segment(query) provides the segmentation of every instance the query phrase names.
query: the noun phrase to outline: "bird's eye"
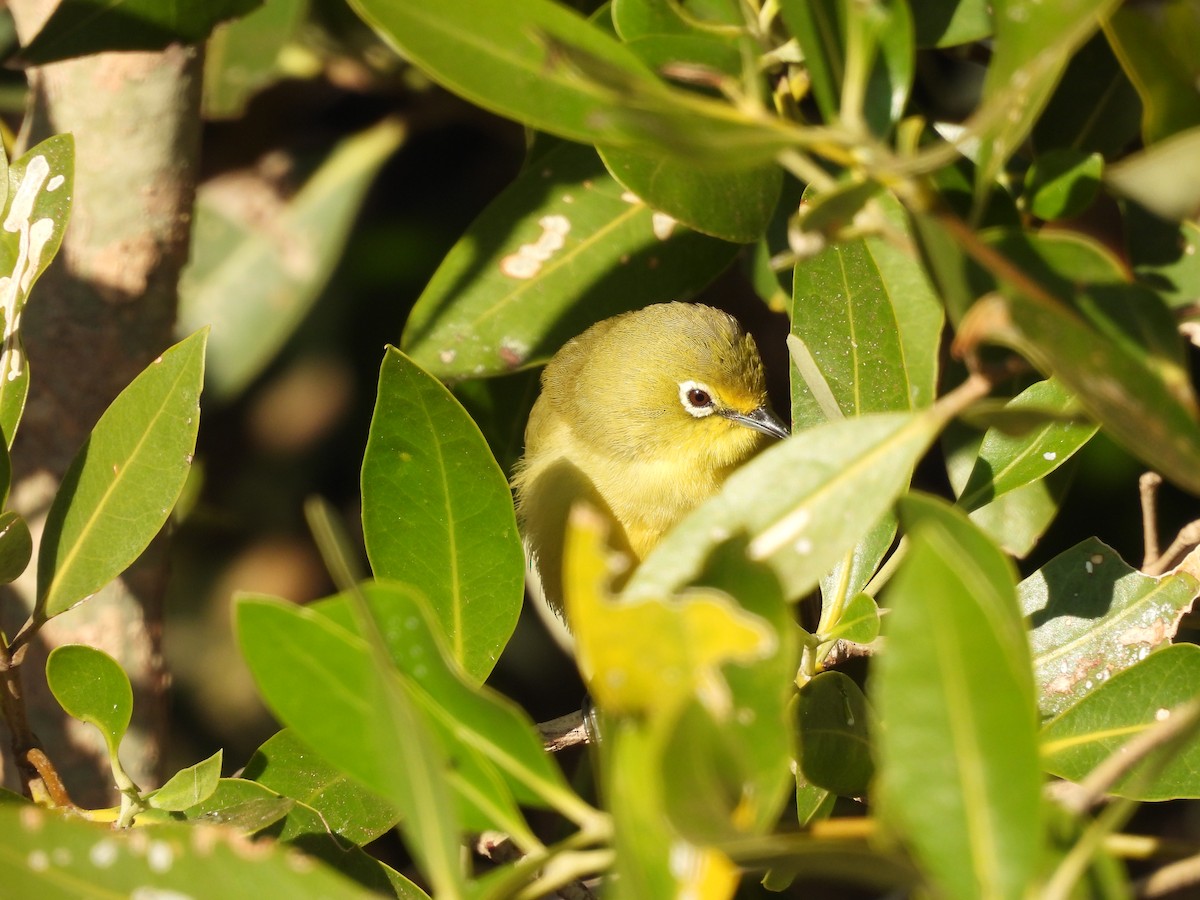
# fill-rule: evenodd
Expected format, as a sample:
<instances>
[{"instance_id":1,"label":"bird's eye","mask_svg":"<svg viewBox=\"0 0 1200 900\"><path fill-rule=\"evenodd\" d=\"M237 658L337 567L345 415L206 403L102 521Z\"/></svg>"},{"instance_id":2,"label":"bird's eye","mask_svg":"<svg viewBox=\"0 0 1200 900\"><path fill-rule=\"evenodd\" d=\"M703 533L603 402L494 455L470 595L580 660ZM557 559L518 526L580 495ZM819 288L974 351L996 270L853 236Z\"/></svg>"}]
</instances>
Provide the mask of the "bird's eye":
<instances>
[{"instance_id":1,"label":"bird's eye","mask_svg":"<svg viewBox=\"0 0 1200 900\"><path fill-rule=\"evenodd\" d=\"M697 418L702 418L712 414L716 410L712 392L707 385L690 380L680 383L679 397L682 405L689 414Z\"/></svg>"}]
</instances>

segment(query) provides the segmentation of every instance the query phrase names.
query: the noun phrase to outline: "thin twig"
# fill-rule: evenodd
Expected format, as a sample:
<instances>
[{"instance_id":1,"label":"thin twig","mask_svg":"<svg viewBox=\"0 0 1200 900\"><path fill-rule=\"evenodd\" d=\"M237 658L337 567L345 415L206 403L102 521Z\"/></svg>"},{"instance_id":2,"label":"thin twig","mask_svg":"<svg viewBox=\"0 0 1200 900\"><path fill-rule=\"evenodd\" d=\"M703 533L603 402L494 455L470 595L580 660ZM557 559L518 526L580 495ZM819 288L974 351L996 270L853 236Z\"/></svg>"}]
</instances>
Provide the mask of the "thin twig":
<instances>
[{"instance_id":1,"label":"thin twig","mask_svg":"<svg viewBox=\"0 0 1200 900\"><path fill-rule=\"evenodd\" d=\"M556 752L570 747L588 743L588 737L582 713L580 710L537 725L538 731L542 738L545 749L549 752Z\"/></svg>"},{"instance_id":2,"label":"thin twig","mask_svg":"<svg viewBox=\"0 0 1200 900\"><path fill-rule=\"evenodd\" d=\"M1133 884L1136 897L1143 898L1152 898L1163 897L1200 884L1200 854L1164 866Z\"/></svg>"},{"instance_id":3,"label":"thin twig","mask_svg":"<svg viewBox=\"0 0 1200 900\"><path fill-rule=\"evenodd\" d=\"M1139 479L1139 489L1143 526L1144 549L1143 570L1147 570L1160 557L1157 521L1157 493L1162 484L1162 478L1157 472L1149 471L1142 474Z\"/></svg>"}]
</instances>

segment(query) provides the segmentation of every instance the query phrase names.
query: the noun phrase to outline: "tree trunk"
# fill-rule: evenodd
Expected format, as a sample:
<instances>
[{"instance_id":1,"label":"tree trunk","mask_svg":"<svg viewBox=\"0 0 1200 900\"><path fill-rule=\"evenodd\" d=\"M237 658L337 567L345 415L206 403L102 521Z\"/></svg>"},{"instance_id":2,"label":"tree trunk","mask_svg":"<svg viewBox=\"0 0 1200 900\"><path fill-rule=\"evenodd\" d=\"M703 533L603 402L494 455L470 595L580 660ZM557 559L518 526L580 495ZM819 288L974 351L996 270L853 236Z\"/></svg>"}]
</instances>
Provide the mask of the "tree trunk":
<instances>
[{"instance_id":1,"label":"tree trunk","mask_svg":"<svg viewBox=\"0 0 1200 900\"><path fill-rule=\"evenodd\" d=\"M172 342L179 272L187 260L200 138L201 52L193 47L174 46L162 53L106 53L30 69L30 102L17 153L55 133L72 132L77 145L73 213L59 256L34 287L21 322L31 373L30 397L12 449L14 473L12 505L27 518L36 543L57 483L102 412L121 389ZM79 642L102 648L120 661L134 683L134 720L121 751L126 770L144 788L157 782L167 680L160 655L161 606L167 561L160 537L126 575L83 604L47 623L21 666L32 727L78 804L92 806L113 803L112 783L97 730L66 719L45 687L44 662L47 651L60 643ZM22 43L27 43L53 8L56 0L9 0ZM5 601L4 628L10 636L31 608L37 557L14 589L21 602ZM5 761L6 779L11 780L11 760Z\"/></svg>"}]
</instances>

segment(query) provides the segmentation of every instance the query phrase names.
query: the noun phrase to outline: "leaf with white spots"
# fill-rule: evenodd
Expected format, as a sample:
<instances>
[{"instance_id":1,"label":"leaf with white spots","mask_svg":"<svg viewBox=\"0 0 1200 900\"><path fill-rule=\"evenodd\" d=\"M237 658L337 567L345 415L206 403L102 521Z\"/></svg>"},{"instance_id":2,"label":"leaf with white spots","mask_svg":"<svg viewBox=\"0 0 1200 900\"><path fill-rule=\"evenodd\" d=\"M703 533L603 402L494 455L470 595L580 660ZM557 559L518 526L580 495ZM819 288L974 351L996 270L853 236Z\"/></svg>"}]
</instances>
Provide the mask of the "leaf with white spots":
<instances>
[{"instance_id":1,"label":"leaf with white spots","mask_svg":"<svg viewBox=\"0 0 1200 900\"><path fill-rule=\"evenodd\" d=\"M1098 429L1097 425L1080 417L1079 407L1073 396L1057 380L1050 379L1032 384L1005 406L1005 413L1045 414L1045 421L1018 433L996 427L989 429L984 437L968 479L957 502L968 511L976 510L1011 492L1042 479L1060 467L1091 439Z\"/></svg>"},{"instance_id":2,"label":"leaf with white spots","mask_svg":"<svg viewBox=\"0 0 1200 900\"><path fill-rule=\"evenodd\" d=\"M523 599L524 563L509 485L475 423L445 387L396 349L388 348L381 367L377 400L367 441L362 470L362 518L366 551L376 578L393 578L420 586L434 608L443 635L455 659L474 679L483 682L515 628Z\"/></svg>"},{"instance_id":3,"label":"leaf with white spots","mask_svg":"<svg viewBox=\"0 0 1200 900\"><path fill-rule=\"evenodd\" d=\"M1200 696L1200 647L1188 643L1162 648L1134 666L1114 675L1094 692L1044 726L1040 736L1044 765L1049 772L1078 782L1129 741L1170 718L1176 708ZM1200 797L1200 742L1193 737L1163 765L1162 753L1153 754L1113 786L1110 793L1141 800L1162 800Z\"/></svg>"},{"instance_id":4,"label":"leaf with white spots","mask_svg":"<svg viewBox=\"0 0 1200 900\"><path fill-rule=\"evenodd\" d=\"M5 896L71 900L104 900L116 897L137 897L179 900L202 896L236 900L254 900L277 896L297 900L335 897L347 900L368 900L379 896L320 863L293 850L267 842L252 844L233 828L172 823L121 831L29 805L0 804L0 831L6 838L0 845L0 866L3 870Z\"/></svg>"},{"instance_id":5,"label":"leaf with white spots","mask_svg":"<svg viewBox=\"0 0 1200 900\"><path fill-rule=\"evenodd\" d=\"M490 376L543 364L560 346L598 320L629 310L693 294L726 268L737 252L737 246L695 232L658 214L611 178L592 148L566 144L546 153L530 166L482 213L442 262L410 314L401 347L421 366L443 381Z\"/></svg>"},{"instance_id":6,"label":"leaf with white spots","mask_svg":"<svg viewBox=\"0 0 1200 900\"><path fill-rule=\"evenodd\" d=\"M74 141L70 134L49 138L12 163L7 170L7 193L0 230L0 317L4 330L0 358L0 430L11 447L28 393L29 370L20 335L21 315L32 286L57 253L70 215L74 174Z\"/></svg>"},{"instance_id":7,"label":"leaf with white spots","mask_svg":"<svg viewBox=\"0 0 1200 900\"><path fill-rule=\"evenodd\" d=\"M1114 550L1093 537L1059 555L1020 583L1017 596L1029 623L1041 714L1058 715L1104 684L1112 676L1142 660L1174 636L1180 616L1200 591L1200 586L1192 576L1181 572L1154 578L1130 568Z\"/></svg>"},{"instance_id":8,"label":"leaf with white spots","mask_svg":"<svg viewBox=\"0 0 1200 900\"><path fill-rule=\"evenodd\" d=\"M198 430L207 332L205 328L165 351L129 384L108 407L62 480L47 517L38 555L36 618L44 620L57 615L96 592L126 569L144 550L166 522L190 472Z\"/></svg>"}]
</instances>

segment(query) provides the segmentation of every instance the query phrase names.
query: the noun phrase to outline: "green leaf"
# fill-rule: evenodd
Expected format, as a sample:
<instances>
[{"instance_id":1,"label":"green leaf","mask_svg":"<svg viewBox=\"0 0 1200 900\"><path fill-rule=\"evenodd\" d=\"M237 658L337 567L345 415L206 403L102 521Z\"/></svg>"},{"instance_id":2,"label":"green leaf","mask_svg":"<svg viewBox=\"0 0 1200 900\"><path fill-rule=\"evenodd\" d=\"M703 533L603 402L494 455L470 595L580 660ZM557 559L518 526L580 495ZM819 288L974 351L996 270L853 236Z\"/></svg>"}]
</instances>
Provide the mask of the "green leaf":
<instances>
[{"instance_id":1,"label":"green leaf","mask_svg":"<svg viewBox=\"0 0 1200 900\"><path fill-rule=\"evenodd\" d=\"M447 389L394 348L389 348L381 366L378 395L362 467L363 527L367 554L377 578L393 578L420 585L430 600L454 659L477 681L484 681L514 629L523 597L524 564L509 487L477 427Z\"/></svg>"},{"instance_id":2,"label":"green leaf","mask_svg":"<svg viewBox=\"0 0 1200 900\"><path fill-rule=\"evenodd\" d=\"M624 311L692 294L725 269L738 250L734 245L704 236L667 222L609 177L592 149L566 144L539 159L487 208L443 261L416 304L405 327L402 346L418 364L440 379L457 379L501 374L545 362L560 346L598 320Z\"/></svg>"},{"instance_id":3,"label":"green leaf","mask_svg":"<svg viewBox=\"0 0 1200 900\"><path fill-rule=\"evenodd\" d=\"M897 527L895 516L889 513L879 520L829 572L820 579L820 587L822 598L822 625L832 630L829 639L833 639L832 632L838 630L837 622L827 622L835 603L854 602L854 597L865 588L876 572L895 539ZM858 639L838 633L835 637L858 641ZM842 621L848 612L844 608L837 621Z\"/></svg>"},{"instance_id":4,"label":"green leaf","mask_svg":"<svg viewBox=\"0 0 1200 900\"><path fill-rule=\"evenodd\" d=\"M1169 222L1152 215L1136 204L1126 204L1125 216L1128 251L1138 281L1152 288L1173 308L1186 307L1200 294L1200 226L1192 222Z\"/></svg>"},{"instance_id":5,"label":"green leaf","mask_svg":"<svg viewBox=\"0 0 1200 900\"><path fill-rule=\"evenodd\" d=\"M992 23L990 5L986 0L922 0L910 4L916 43L919 48L956 46L980 40L990 35L992 30Z\"/></svg>"},{"instance_id":6,"label":"green leaf","mask_svg":"<svg viewBox=\"0 0 1200 900\"><path fill-rule=\"evenodd\" d=\"M975 304L959 332L1014 348L1041 370L1058 378L1078 399L1085 411L1125 448L1186 489L1200 493L1200 479L1193 462L1200 454L1200 422L1175 320L1161 299L1149 289L1103 277L1107 256L1085 240L1029 238L1013 234L994 242L1004 255L1021 267L1031 281L1002 287L1004 294L991 293Z\"/></svg>"},{"instance_id":7,"label":"green leaf","mask_svg":"<svg viewBox=\"0 0 1200 900\"><path fill-rule=\"evenodd\" d=\"M1058 515L1069 484L1072 468L1069 463L1067 468L1055 472L1043 479L1017 488L982 506L969 512L969 518L1006 552L1017 558L1026 558Z\"/></svg>"},{"instance_id":8,"label":"green leaf","mask_svg":"<svg viewBox=\"0 0 1200 900\"><path fill-rule=\"evenodd\" d=\"M976 194L978 203L987 195L996 177L1027 135L1049 99L1057 82L1073 52L1095 32L1100 22L1117 4L1117 0L1060 0L1054 3L1034 3L1027 0L995 0L993 4L994 48L983 86L983 106L979 114Z\"/></svg>"},{"instance_id":9,"label":"green leaf","mask_svg":"<svg viewBox=\"0 0 1200 900\"><path fill-rule=\"evenodd\" d=\"M1200 214L1200 126L1173 135L1112 165L1106 170L1104 182L1116 194L1135 201L1162 218L1175 221L1194 219Z\"/></svg>"},{"instance_id":10,"label":"green leaf","mask_svg":"<svg viewBox=\"0 0 1200 900\"><path fill-rule=\"evenodd\" d=\"M463 889L458 857L460 829L448 782L448 761L438 750L430 729L397 681L395 672L380 661L369 643L315 611L270 598L240 596L234 618L240 647L263 696L277 717L323 757L399 808L406 842L440 895L460 896Z\"/></svg>"},{"instance_id":11,"label":"green leaf","mask_svg":"<svg viewBox=\"0 0 1200 900\"><path fill-rule=\"evenodd\" d=\"M772 447L735 472L718 493L678 524L641 564L625 591L626 596L669 593L696 578L708 553L734 535L746 538L748 558L765 563L775 572L789 600L803 596L884 516L897 496L907 488L912 468L934 439L943 424L940 413L932 409L919 413L877 413L809 428Z\"/></svg>"},{"instance_id":12,"label":"green leaf","mask_svg":"<svg viewBox=\"0 0 1200 900\"><path fill-rule=\"evenodd\" d=\"M658 227L665 230L669 220L662 218L664 214L701 233L735 243L749 243L761 236L769 223L780 193L783 171L776 165L730 172L709 172L650 154L618 149L600 150L605 165L617 181L658 212Z\"/></svg>"},{"instance_id":13,"label":"green leaf","mask_svg":"<svg viewBox=\"0 0 1200 900\"><path fill-rule=\"evenodd\" d=\"M1070 218L1080 214L1089 207L1099 192L1103 160L1098 153L1086 154L1071 148L1057 148L1038 156L1026 174L1025 181L1029 211L1040 219L1051 221Z\"/></svg>"},{"instance_id":14,"label":"green leaf","mask_svg":"<svg viewBox=\"0 0 1200 900\"><path fill-rule=\"evenodd\" d=\"M157 0L62 0L30 43L21 51L20 62L25 65L35 65L107 51L122 50L161 50L174 43L197 43L207 37L216 23L244 14L259 5L263 0L188 0L165 4Z\"/></svg>"},{"instance_id":15,"label":"green leaf","mask_svg":"<svg viewBox=\"0 0 1200 900\"><path fill-rule=\"evenodd\" d=\"M1200 125L1200 96L1196 89L1200 73L1200 10L1189 0L1160 0L1152 4L1123 4L1107 19L1105 31L1122 65L1137 89L1143 104L1142 134L1146 144L1153 144L1173 134Z\"/></svg>"},{"instance_id":16,"label":"green leaf","mask_svg":"<svg viewBox=\"0 0 1200 900\"><path fill-rule=\"evenodd\" d=\"M1057 148L1069 148L1084 153L1101 153L1105 159L1113 159L1135 139L1139 130L1141 107L1136 91L1125 74L1104 35L1096 34L1074 53L1032 133L1033 146L1039 153Z\"/></svg>"},{"instance_id":17,"label":"green leaf","mask_svg":"<svg viewBox=\"0 0 1200 900\"><path fill-rule=\"evenodd\" d=\"M784 20L802 50L815 97L826 122L864 122L877 134L884 135L903 112L911 87L914 69L913 20L905 0L879 0L868 5L839 0L781 0L780 9Z\"/></svg>"},{"instance_id":18,"label":"green leaf","mask_svg":"<svg viewBox=\"0 0 1200 900\"><path fill-rule=\"evenodd\" d=\"M265 0L258 9L233 22L217 26L205 46L203 112L204 119L233 118L241 116L251 96L279 77L279 54L294 37L305 20L308 10L308 0Z\"/></svg>"},{"instance_id":19,"label":"green leaf","mask_svg":"<svg viewBox=\"0 0 1200 900\"><path fill-rule=\"evenodd\" d=\"M256 782L230 778L221 780L215 793L205 801L185 811L186 818L203 823L219 823L257 836L268 837L296 848L349 877L362 886L385 896L394 896L403 900L427 900L427 895L410 881L392 868L373 858L353 843L348 845L345 836L332 829L320 809L283 796Z\"/></svg>"},{"instance_id":20,"label":"green leaf","mask_svg":"<svg viewBox=\"0 0 1200 900\"><path fill-rule=\"evenodd\" d=\"M220 777L222 762L222 751L218 750L215 754L201 762L181 770L171 777L162 787L148 795L146 799L151 808L170 811L182 811L205 801L216 791Z\"/></svg>"},{"instance_id":21,"label":"green leaf","mask_svg":"<svg viewBox=\"0 0 1200 900\"><path fill-rule=\"evenodd\" d=\"M0 296L0 311L4 324L3 348L0 352L0 428L10 448L24 407L29 383L29 369L20 334L20 318L32 286L58 252L70 215L74 185L74 139L68 134L54 136L39 144L10 165L0 166L0 175L6 174L3 228L0 232L0 272L5 280Z\"/></svg>"},{"instance_id":22,"label":"green leaf","mask_svg":"<svg viewBox=\"0 0 1200 900\"><path fill-rule=\"evenodd\" d=\"M181 279L181 300L178 330L184 334L205 325L212 325L207 382L217 396L228 400L240 392L271 361L311 308L340 260L363 201L380 167L404 140L404 128L394 120L387 120L340 143L303 187L285 203L262 187L263 198L252 204L245 203L246 182L237 178L212 180L202 187L198 198L192 258ZM264 227L263 201L269 206L269 227Z\"/></svg>"},{"instance_id":23,"label":"green leaf","mask_svg":"<svg viewBox=\"0 0 1200 900\"><path fill-rule=\"evenodd\" d=\"M522 0L516 10L505 0L447 0L433 8L418 0L352 0L351 6L389 43L448 90L486 109L572 141L633 149L657 149L680 159L725 168L757 168L798 139L792 127L773 117L749 117L723 102L669 88L657 79L630 49L568 8L547 0Z\"/></svg>"},{"instance_id":24,"label":"green leaf","mask_svg":"<svg viewBox=\"0 0 1200 900\"><path fill-rule=\"evenodd\" d=\"M880 236L835 244L797 265L793 276L792 333L802 339L842 414L849 417L871 412L919 409L930 405L935 397L938 347L942 324L941 305L916 258ZM793 377L793 428L823 423L827 415L803 378ZM892 197L879 197L879 209L891 227L908 232L901 209Z\"/></svg>"},{"instance_id":25,"label":"green leaf","mask_svg":"<svg viewBox=\"0 0 1200 900\"><path fill-rule=\"evenodd\" d=\"M879 610L873 598L865 593L857 593L850 598L839 617L830 630L820 636L822 640L845 640L857 643L870 643L878 636L880 628L880 615Z\"/></svg>"},{"instance_id":26,"label":"green leaf","mask_svg":"<svg viewBox=\"0 0 1200 900\"><path fill-rule=\"evenodd\" d=\"M315 811L319 816L323 829L356 845L364 845L390 830L399 822L395 808L325 761L302 742L291 729L283 729L258 748L246 764L241 776L286 797L296 800Z\"/></svg>"},{"instance_id":27,"label":"green leaf","mask_svg":"<svg viewBox=\"0 0 1200 900\"><path fill-rule=\"evenodd\" d=\"M28 566L32 553L32 540L28 526L20 515L12 510L0 514L0 584L8 584L20 577Z\"/></svg>"},{"instance_id":28,"label":"green leaf","mask_svg":"<svg viewBox=\"0 0 1200 900\"><path fill-rule=\"evenodd\" d=\"M48 514L39 549L36 617L52 618L105 586L136 559L165 523L184 486L191 465L199 423L199 399L203 380L206 328L168 349L119 394L97 423L83 449L67 471Z\"/></svg>"},{"instance_id":29,"label":"green leaf","mask_svg":"<svg viewBox=\"0 0 1200 900\"><path fill-rule=\"evenodd\" d=\"M1014 573L1008 559L959 512L932 498L914 495L901 502L901 516L910 542L907 556L888 588L887 649L876 661L872 677L872 699L881 721L876 733L877 794L883 819L913 849L918 861L941 890L949 897L1023 897L1039 862L1042 848L1041 783L1037 753L1035 699L1027 644L1014 591Z\"/></svg>"},{"instance_id":30,"label":"green leaf","mask_svg":"<svg viewBox=\"0 0 1200 900\"><path fill-rule=\"evenodd\" d=\"M1055 557L1019 584L1017 597L1030 625L1029 637L1039 691L1039 705L1043 715L1055 715L1068 709L1119 672L1135 664L1173 636L1179 615L1196 598L1200 585L1192 576L1181 572L1154 579L1129 567L1114 550L1093 537Z\"/></svg>"},{"instance_id":31,"label":"green leaf","mask_svg":"<svg viewBox=\"0 0 1200 900\"><path fill-rule=\"evenodd\" d=\"M606 523L601 515L588 507L574 509L568 521L564 567L565 612L576 638L575 649L580 668L599 708L613 716L672 716L694 698L714 714L728 716L733 698L721 669L732 662L748 667L775 655L780 644L776 634L763 619L741 608L730 595L710 588L694 589L680 596L642 594L635 599L613 597L608 589L612 576L605 553Z\"/></svg>"},{"instance_id":32,"label":"green leaf","mask_svg":"<svg viewBox=\"0 0 1200 900\"><path fill-rule=\"evenodd\" d=\"M1095 424L1070 418L1078 409L1077 403L1068 391L1055 379L1034 383L1006 405L1006 412L1046 413L1047 417L1043 424L1015 434L993 427L985 434L966 483L959 493L958 505L969 511L977 510L1009 493L1041 480L1060 467L1091 439L1099 428Z\"/></svg>"},{"instance_id":33,"label":"green leaf","mask_svg":"<svg viewBox=\"0 0 1200 900\"><path fill-rule=\"evenodd\" d=\"M484 785L484 790L510 790L522 804L544 806L569 794L559 769L546 753L529 717L507 698L468 679L448 657L443 639L436 633L432 614L423 597L411 588L397 583L373 582L363 588L370 610L393 662L406 677L406 686L440 736L442 747L460 778L468 778L467 765L475 765L480 776L487 774L478 758L503 775L507 785ZM318 604L316 608L334 622L348 623L351 611L344 596Z\"/></svg>"},{"instance_id":34,"label":"green leaf","mask_svg":"<svg viewBox=\"0 0 1200 900\"><path fill-rule=\"evenodd\" d=\"M868 728L868 709L866 699L858 685L852 679L840 672L828 671L818 674L799 690L797 710L797 727L800 752L797 762L804 777L809 783L843 796L864 797L874 772L871 756Z\"/></svg>"},{"instance_id":35,"label":"green leaf","mask_svg":"<svg viewBox=\"0 0 1200 900\"><path fill-rule=\"evenodd\" d=\"M354 882L299 854L265 842L248 848L245 839L233 829L191 824L168 823L149 828L120 831L31 806L0 805L0 829L7 837L0 847L0 863L5 873L5 891L13 896L68 900L107 900L114 897L203 895L231 900L249 900L269 896L285 896L292 900L315 900L332 897L347 900L378 900L378 895L357 886Z\"/></svg>"},{"instance_id":36,"label":"green leaf","mask_svg":"<svg viewBox=\"0 0 1200 900\"><path fill-rule=\"evenodd\" d=\"M103 651L82 644L67 644L54 648L46 660L46 675L48 686L58 702L68 714L99 729L103 736L111 756L115 756L120 743L130 723L133 706L132 688L128 677L117 661Z\"/></svg>"},{"instance_id":37,"label":"green leaf","mask_svg":"<svg viewBox=\"0 0 1200 900\"><path fill-rule=\"evenodd\" d=\"M1115 674L1098 689L1045 725L1041 733L1043 759L1048 772L1079 782L1127 742L1169 716L1171 709L1200 695L1200 646L1182 644L1163 648L1132 667ZM1143 779L1144 764L1135 767L1111 788L1111 793L1140 800L1161 800L1200 797L1200 741L1193 739L1146 784ZM1152 753L1146 762L1157 765Z\"/></svg>"},{"instance_id":38,"label":"green leaf","mask_svg":"<svg viewBox=\"0 0 1200 900\"><path fill-rule=\"evenodd\" d=\"M611 4L613 22L617 32L626 43L651 35L694 34L715 26L743 26L744 22L735 5L724 0L681 0L671 3L663 3L658 0L614 0Z\"/></svg>"}]
</instances>

